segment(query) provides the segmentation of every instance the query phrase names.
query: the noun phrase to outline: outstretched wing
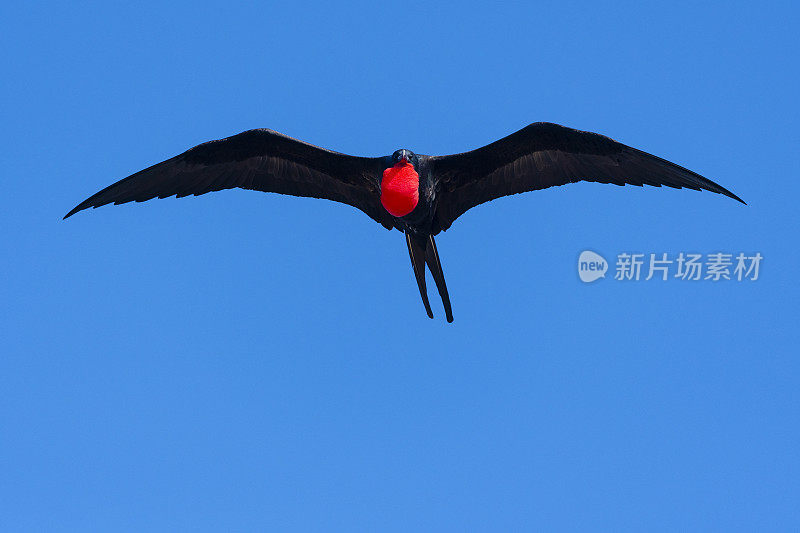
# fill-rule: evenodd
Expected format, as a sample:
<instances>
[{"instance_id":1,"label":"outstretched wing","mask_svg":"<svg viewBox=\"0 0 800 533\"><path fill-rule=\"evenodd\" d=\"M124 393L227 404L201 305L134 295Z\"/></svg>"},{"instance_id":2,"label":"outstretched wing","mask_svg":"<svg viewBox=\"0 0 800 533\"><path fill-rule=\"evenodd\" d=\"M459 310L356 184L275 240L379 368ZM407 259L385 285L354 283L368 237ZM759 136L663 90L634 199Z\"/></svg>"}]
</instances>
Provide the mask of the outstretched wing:
<instances>
[{"instance_id":1,"label":"outstretched wing","mask_svg":"<svg viewBox=\"0 0 800 533\"><path fill-rule=\"evenodd\" d=\"M432 158L434 173L439 179L438 203L434 231L445 230L463 213L474 206L503 196L581 181L617 184L665 186L677 188L703 189L723 194L744 203L740 198L721 186L689 170L596 133L581 131L550 123L534 123L506 137L481 148L469 152Z\"/></svg>"},{"instance_id":2,"label":"outstretched wing","mask_svg":"<svg viewBox=\"0 0 800 533\"><path fill-rule=\"evenodd\" d=\"M140 202L159 197L199 195L224 189L237 188L332 200L352 205L391 230L393 218L382 207L380 201L380 179L384 165L384 157L370 158L351 156L320 148L267 129L248 130L230 137L201 144L179 155L131 175L93 195L71 210L64 218L89 207L97 207L111 203L120 204L132 201Z\"/></svg>"}]
</instances>

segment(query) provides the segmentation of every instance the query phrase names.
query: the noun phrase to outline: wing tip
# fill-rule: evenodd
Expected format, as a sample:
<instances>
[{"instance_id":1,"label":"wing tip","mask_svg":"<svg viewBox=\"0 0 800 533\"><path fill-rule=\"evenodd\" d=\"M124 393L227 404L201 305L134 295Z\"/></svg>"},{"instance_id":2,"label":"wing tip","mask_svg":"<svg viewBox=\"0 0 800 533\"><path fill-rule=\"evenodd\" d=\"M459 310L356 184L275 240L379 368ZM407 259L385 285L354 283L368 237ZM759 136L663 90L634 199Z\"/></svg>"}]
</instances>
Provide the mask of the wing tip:
<instances>
[{"instance_id":1,"label":"wing tip","mask_svg":"<svg viewBox=\"0 0 800 533\"><path fill-rule=\"evenodd\" d=\"M61 220L65 220L73 215L78 212L86 208L87 207L82 205L84 204L80 204L74 208L67 213Z\"/></svg>"},{"instance_id":2,"label":"wing tip","mask_svg":"<svg viewBox=\"0 0 800 533\"><path fill-rule=\"evenodd\" d=\"M711 182L715 187L714 189L706 187L706 189L717 193L722 194L743 204L748 205L745 201L729 190L722 186L713 182Z\"/></svg>"},{"instance_id":3,"label":"wing tip","mask_svg":"<svg viewBox=\"0 0 800 533\"><path fill-rule=\"evenodd\" d=\"M743 204L744 205L749 205L745 201L733 193L729 191L727 191L727 196Z\"/></svg>"}]
</instances>

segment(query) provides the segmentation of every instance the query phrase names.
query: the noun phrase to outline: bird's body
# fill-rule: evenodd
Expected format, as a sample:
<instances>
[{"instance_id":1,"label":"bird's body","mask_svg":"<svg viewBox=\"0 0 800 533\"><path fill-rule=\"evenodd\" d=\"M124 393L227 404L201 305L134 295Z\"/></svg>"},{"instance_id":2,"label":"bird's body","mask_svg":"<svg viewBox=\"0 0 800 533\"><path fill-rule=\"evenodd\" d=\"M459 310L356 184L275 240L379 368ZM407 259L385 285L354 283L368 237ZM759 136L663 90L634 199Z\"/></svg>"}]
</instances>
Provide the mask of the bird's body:
<instances>
[{"instance_id":1,"label":"bird's body","mask_svg":"<svg viewBox=\"0 0 800 533\"><path fill-rule=\"evenodd\" d=\"M370 158L352 156L320 148L270 130L251 130L223 139L199 145L179 155L134 174L100 191L75 207L64 218L86 208L173 196L198 195L223 189L238 188L334 200L357 207L386 228L404 231L414 272L427 314L432 317L425 284L425 265L429 268L443 301L448 322L453 320L450 303L434 238L470 208L498 197L580 181L703 189L723 194L743 203L741 199L723 187L689 170L598 134L576 130L550 123L534 123L498 141L469 152L445 156L420 155L403 148L389 156Z\"/></svg>"}]
</instances>

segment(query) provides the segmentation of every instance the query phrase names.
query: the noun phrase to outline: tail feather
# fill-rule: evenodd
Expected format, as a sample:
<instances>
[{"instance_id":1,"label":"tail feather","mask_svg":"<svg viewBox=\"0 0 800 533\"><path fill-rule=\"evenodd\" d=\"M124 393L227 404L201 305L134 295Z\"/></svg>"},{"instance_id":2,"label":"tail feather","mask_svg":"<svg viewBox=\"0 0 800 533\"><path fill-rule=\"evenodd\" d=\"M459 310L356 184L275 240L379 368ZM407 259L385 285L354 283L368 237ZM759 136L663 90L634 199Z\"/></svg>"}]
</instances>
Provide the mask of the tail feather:
<instances>
[{"instance_id":1,"label":"tail feather","mask_svg":"<svg viewBox=\"0 0 800 533\"><path fill-rule=\"evenodd\" d=\"M425 263L426 259L425 246L425 242L406 232L406 240L412 265L421 296L428 316L433 319L433 314L429 302L427 292L425 277Z\"/></svg>"},{"instance_id":2,"label":"tail feather","mask_svg":"<svg viewBox=\"0 0 800 533\"><path fill-rule=\"evenodd\" d=\"M427 235L425 259L433 277L444 306L447 322L451 323L454 319L452 313L451 305L437 249L435 243L433 235Z\"/></svg>"}]
</instances>

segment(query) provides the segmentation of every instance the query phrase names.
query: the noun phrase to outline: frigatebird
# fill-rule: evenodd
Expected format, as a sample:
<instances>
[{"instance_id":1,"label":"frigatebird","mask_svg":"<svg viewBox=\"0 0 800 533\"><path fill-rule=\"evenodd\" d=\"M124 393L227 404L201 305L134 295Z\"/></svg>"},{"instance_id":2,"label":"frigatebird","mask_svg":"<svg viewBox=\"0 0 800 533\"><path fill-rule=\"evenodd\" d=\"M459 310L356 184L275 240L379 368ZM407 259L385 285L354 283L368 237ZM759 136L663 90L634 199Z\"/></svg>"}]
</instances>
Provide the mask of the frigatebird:
<instances>
[{"instance_id":1,"label":"frigatebird","mask_svg":"<svg viewBox=\"0 0 800 533\"><path fill-rule=\"evenodd\" d=\"M729 190L687 169L599 134L574 129L551 123L537 122L481 148L453 155L429 156L402 149L383 157L357 157L317 147L268 129L249 130L233 136L200 144L172 158L140 171L109 186L77 205L64 218L90 207L177 196L199 195L224 189L237 188L332 200L355 206L389 230L396 228L404 233L414 273L426 312L433 319L425 282L425 265L429 269L442 299L448 323L453 321L451 305L434 237L441 231L447 230L458 217L471 208L499 197L582 181L626 185L649 185L712 191L746 203Z\"/></svg>"}]
</instances>

